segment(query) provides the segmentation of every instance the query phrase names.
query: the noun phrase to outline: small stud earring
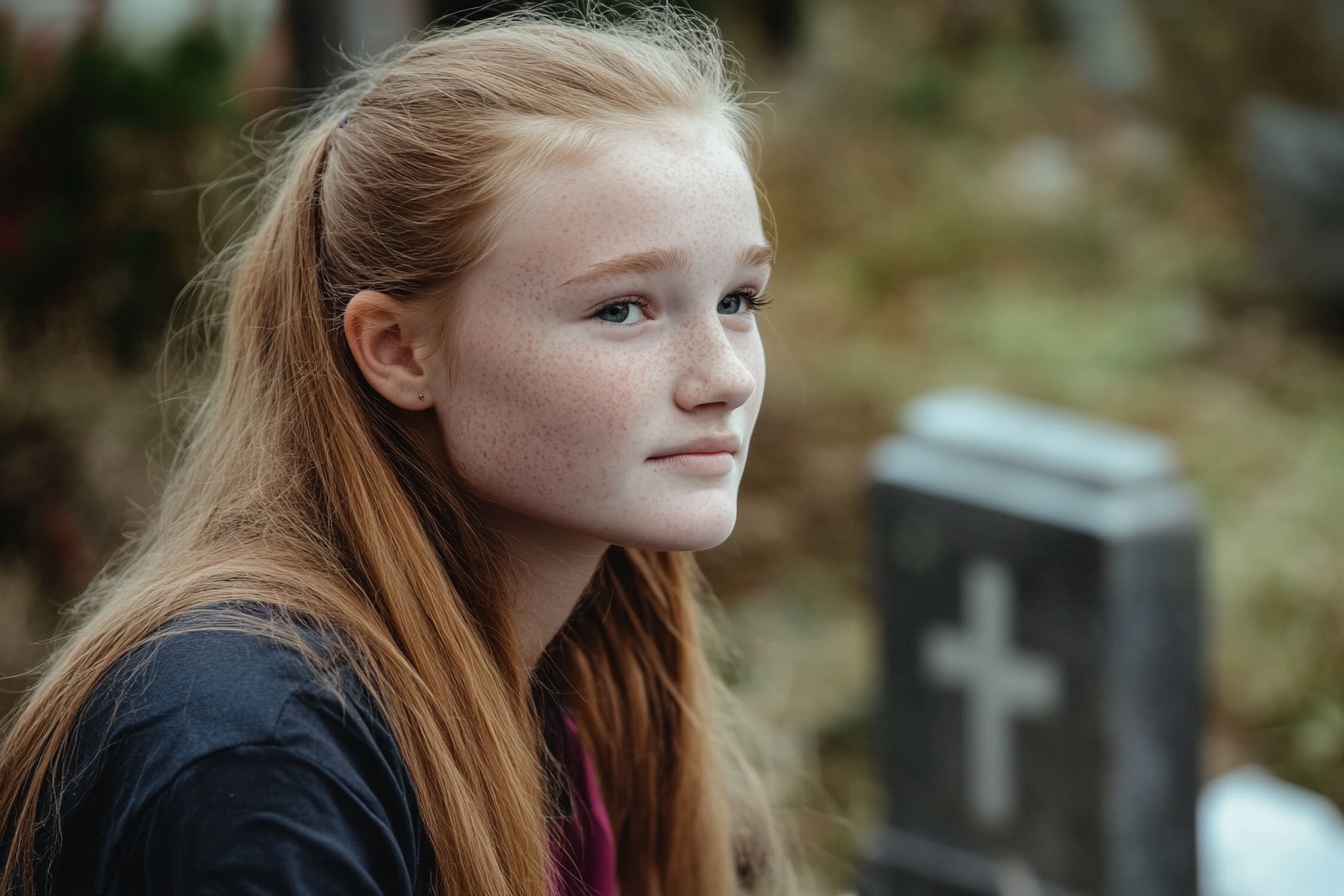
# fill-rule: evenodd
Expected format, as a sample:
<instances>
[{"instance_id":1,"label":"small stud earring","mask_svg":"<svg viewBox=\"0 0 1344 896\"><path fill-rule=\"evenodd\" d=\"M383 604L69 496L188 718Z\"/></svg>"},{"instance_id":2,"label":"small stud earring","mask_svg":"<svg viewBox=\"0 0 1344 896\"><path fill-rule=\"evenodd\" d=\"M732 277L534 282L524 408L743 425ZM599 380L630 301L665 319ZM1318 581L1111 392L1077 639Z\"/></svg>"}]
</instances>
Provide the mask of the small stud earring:
<instances>
[{"instance_id":1,"label":"small stud earring","mask_svg":"<svg viewBox=\"0 0 1344 896\"><path fill-rule=\"evenodd\" d=\"M424 401L424 395L423 393L419 393L418 397L420 401Z\"/></svg>"}]
</instances>

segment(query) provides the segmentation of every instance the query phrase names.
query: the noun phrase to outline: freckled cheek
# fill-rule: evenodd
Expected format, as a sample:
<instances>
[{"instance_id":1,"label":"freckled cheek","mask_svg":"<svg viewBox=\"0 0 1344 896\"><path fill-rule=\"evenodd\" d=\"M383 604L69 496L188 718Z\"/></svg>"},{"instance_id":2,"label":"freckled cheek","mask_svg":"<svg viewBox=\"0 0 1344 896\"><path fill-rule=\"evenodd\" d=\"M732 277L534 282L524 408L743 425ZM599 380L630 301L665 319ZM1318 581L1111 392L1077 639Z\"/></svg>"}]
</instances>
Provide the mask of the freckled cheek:
<instances>
[{"instance_id":1,"label":"freckled cheek","mask_svg":"<svg viewBox=\"0 0 1344 896\"><path fill-rule=\"evenodd\" d=\"M751 372L757 384L756 391L758 395L763 391L766 379L766 366L763 348L757 338L753 344L749 344L747 348L740 353L743 363Z\"/></svg>"},{"instance_id":2,"label":"freckled cheek","mask_svg":"<svg viewBox=\"0 0 1344 896\"><path fill-rule=\"evenodd\" d=\"M763 400L766 377L766 367L763 349L757 339L755 346L739 353L742 362L750 372L755 382L754 392L742 408L748 422L746 435L749 437L757 419Z\"/></svg>"},{"instance_id":3,"label":"freckled cheek","mask_svg":"<svg viewBox=\"0 0 1344 896\"><path fill-rule=\"evenodd\" d=\"M464 473L474 477L568 473L590 462L596 451L606 453L628 443L646 424L648 395L642 393L638 364L623 363L621 358L605 357L590 347L558 346L543 350L497 353L470 359L471 374L463 382L464 401L456 404L454 418L448 425L449 445Z\"/></svg>"}]
</instances>

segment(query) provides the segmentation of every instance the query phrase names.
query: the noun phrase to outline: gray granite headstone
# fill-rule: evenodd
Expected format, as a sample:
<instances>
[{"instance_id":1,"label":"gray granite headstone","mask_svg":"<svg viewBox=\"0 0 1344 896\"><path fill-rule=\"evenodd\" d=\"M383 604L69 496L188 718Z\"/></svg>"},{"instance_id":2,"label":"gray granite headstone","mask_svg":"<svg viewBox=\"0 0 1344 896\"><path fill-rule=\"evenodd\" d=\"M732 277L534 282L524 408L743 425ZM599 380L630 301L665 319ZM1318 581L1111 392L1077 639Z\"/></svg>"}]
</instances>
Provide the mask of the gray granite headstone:
<instances>
[{"instance_id":1,"label":"gray granite headstone","mask_svg":"<svg viewBox=\"0 0 1344 896\"><path fill-rule=\"evenodd\" d=\"M1144 88L1151 79L1154 67L1154 53L1142 18L1132 0L1052 0L1065 30L1070 54L1075 64L1094 88L1107 95L1128 96Z\"/></svg>"},{"instance_id":2,"label":"gray granite headstone","mask_svg":"<svg viewBox=\"0 0 1344 896\"><path fill-rule=\"evenodd\" d=\"M1320 305L1344 308L1344 116L1264 97L1249 103L1245 113L1246 154L1262 209L1267 253L1275 273Z\"/></svg>"},{"instance_id":3,"label":"gray granite headstone","mask_svg":"<svg viewBox=\"0 0 1344 896\"><path fill-rule=\"evenodd\" d=\"M1317 6L1327 39L1336 56L1344 61L1344 0L1318 0Z\"/></svg>"},{"instance_id":4,"label":"gray granite headstone","mask_svg":"<svg viewBox=\"0 0 1344 896\"><path fill-rule=\"evenodd\" d=\"M904 414L904 434L881 442L872 455L871 522L875 540L875 577L883 634L883 685L877 728L877 758L889 803L884 822L861 865L860 892L866 896L1195 896L1195 816L1201 712L1200 527L1196 500L1179 476L1171 448L1156 436L984 391L955 388L913 401Z\"/></svg>"}]
</instances>

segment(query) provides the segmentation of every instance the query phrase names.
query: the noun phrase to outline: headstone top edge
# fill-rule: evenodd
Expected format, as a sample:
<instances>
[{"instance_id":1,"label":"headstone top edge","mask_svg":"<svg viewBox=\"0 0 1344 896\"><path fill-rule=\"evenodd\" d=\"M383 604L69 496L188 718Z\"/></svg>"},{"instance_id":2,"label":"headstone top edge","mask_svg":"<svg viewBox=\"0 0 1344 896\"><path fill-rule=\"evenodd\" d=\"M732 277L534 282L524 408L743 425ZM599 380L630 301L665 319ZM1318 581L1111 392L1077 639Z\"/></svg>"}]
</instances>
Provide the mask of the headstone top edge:
<instances>
[{"instance_id":1,"label":"headstone top edge","mask_svg":"<svg viewBox=\"0 0 1344 896\"><path fill-rule=\"evenodd\" d=\"M906 437L965 453L1102 487L1119 487L1143 480L1169 478L1180 469L1171 445L1160 436L1085 415L975 387L951 387L923 395L908 404L900 416Z\"/></svg>"},{"instance_id":2,"label":"headstone top edge","mask_svg":"<svg viewBox=\"0 0 1344 896\"><path fill-rule=\"evenodd\" d=\"M929 442L895 434L879 441L869 454L869 468L874 486L892 486L1091 534L1112 541L1142 537L1170 529L1187 529L1202 517L1197 496L1178 475L1132 481L1118 486L1102 486L966 453L950 452Z\"/></svg>"}]
</instances>

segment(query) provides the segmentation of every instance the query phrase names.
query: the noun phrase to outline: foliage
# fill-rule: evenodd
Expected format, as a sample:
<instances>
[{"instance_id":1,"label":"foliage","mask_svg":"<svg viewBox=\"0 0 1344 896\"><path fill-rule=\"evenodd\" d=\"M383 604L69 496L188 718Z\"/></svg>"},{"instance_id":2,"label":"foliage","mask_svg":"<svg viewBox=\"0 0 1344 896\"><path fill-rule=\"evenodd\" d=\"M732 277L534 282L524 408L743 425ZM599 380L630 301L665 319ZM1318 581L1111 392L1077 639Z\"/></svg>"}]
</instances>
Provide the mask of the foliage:
<instances>
[{"instance_id":1,"label":"foliage","mask_svg":"<svg viewBox=\"0 0 1344 896\"><path fill-rule=\"evenodd\" d=\"M189 32L149 59L138 58L94 33L84 33L52 59L38 47L22 45L12 33L0 42L0 203L0 317L10 349L29 344L54 325L82 326L97 347L123 366L139 365L153 355L174 300L199 265L200 232L190 183L211 179L227 133L236 133L238 124L227 102L231 56L215 29L201 28Z\"/></svg>"},{"instance_id":2,"label":"foliage","mask_svg":"<svg viewBox=\"0 0 1344 896\"><path fill-rule=\"evenodd\" d=\"M846 886L850 859L881 810L863 748L877 661L863 513L867 449L892 430L901 405L928 389L975 383L1156 431L1172 440L1207 509L1208 706L1207 775L1252 760L1344 803L1344 562L1337 542L1344 525L1344 362L1332 347L1266 302L1227 303L1221 296L1257 281L1245 190L1232 172L1203 163L1204 151L1169 122L1161 102L1113 103L1092 95L1026 5L984 4L990 19L949 45L938 5L849 0L811 8L811 46L775 104L763 175L780 234L766 331L771 380L743 486L738 530L703 562L729 606L745 651L744 693L790 736L818 782L801 796L800 824L835 888ZM934 116L907 99L931 70L939 72L953 101Z\"/></svg>"},{"instance_id":3,"label":"foliage","mask_svg":"<svg viewBox=\"0 0 1344 896\"><path fill-rule=\"evenodd\" d=\"M1044 2L827 0L806 7L806 37L791 70L770 74L751 53L751 35L737 34L760 86L776 88L762 175L779 228L778 256L764 328L771 371L733 538L701 559L725 602L742 655L733 670L744 699L780 727L816 780L795 796L810 859L837 888L848 884L849 859L881 809L864 749L876 663L863 505L867 452L909 398L942 385L978 383L1161 432L1175 444L1207 508L1210 640L1209 773L1251 759L1344 802L1344 560L1336 542L1344 527L1344 364L1336 350L1265 303L1221 301L1257 278L1246 197L1232 168L1206 164L1227 143L1234 98L1254 83L1282 83L1291 96L1317 96L1307 77L1223 70L1242 24L1209 0L1153 5L1194 11L1160 35L1169 70L1161 91L1130 106L1089 95L1063 58ZM225 136L238 125L223 105L227 60L213 37L198 34L153 60L134 61L90 38L54 61L9 45L0 84L0 321L9 347L0 352L0 515L20 496L26 517L0 520L0 537L16 542L54 531L95 504L121 529L127 493L150 501L142 449L156 427L140 365L151 355L173 297L196 269L200 233L189 193L150 194L213 178L229 160ZM6 587L51 597L70 587L18 575L0 550L0 635L5 631ZM52 359L32 351L63 327L87 331L90 350ZM87 476L27 476L35 457L61 453ZM40 501L22 490L45 484L69 496L54 515L32 515ZM1193 53L1188 85L1174 55ZM0 672L16 669L0 642ZM95 563L115 538L92 546Z\"/></svg>"},{"instance_id":4,"label":"foliage","mask_svg":"<svg viewBox=\"0 0 1344 896\"><path fill-rule=\"evenodd\" d=\"M151 501L144 454L158 427L144 373L155 358L175 300L200 266L201 236L194 183L213 181L233 157L228 141L240 124L227 102L233 59L220 34L206 27L191 31L153 55L140 57L88 30L62 49L5 29L0 18L0 631L0 675L18 673L40 656L29 641L51 635L59 605L80 592L137 515L131 503ZM18 692L13 685L0 692L0 714Z\"/></svg>"},{"instance_id":5,"label":"foliage","mask_svg":"<svg viewBox=\"0 0 1344 896\"><path fill-rule=\"evenodd\" d=\"M1159 50L1163 71L1160 90L1150 101L1202 159L1234 169L1238 162L1234 149L1244 103L1252 94L1265 93L1324 109L1337 108L1344 99L1344 59L1331 40L1324 16L1327 5L1313 0L1277 0L1271 3L1228 3L1221 0L1138 0Z\"/></svg>"}]
</instances>

